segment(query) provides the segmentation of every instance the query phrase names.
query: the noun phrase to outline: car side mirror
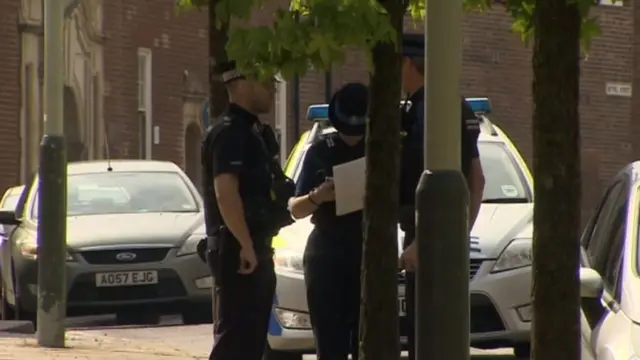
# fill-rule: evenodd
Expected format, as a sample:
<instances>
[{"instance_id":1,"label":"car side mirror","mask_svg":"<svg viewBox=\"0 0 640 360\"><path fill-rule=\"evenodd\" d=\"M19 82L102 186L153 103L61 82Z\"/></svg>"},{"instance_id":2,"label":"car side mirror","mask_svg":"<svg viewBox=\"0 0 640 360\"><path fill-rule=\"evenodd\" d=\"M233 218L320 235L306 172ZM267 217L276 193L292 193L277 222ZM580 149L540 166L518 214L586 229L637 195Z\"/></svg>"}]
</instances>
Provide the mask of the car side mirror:
<instances>
[{"instance_id":1,"label":"car side mirror","mask_svg":"<svg viewBox=\"0 0 640 360\"><path fill-rule=\"evenodd\" d=\"M15 211L9 210L0 210L0 224L5 225L11 225L16 226L20 224L20 221L16 218L16 214Z\"/></svg>"},{"instance_id":2,"label":"car side mirror","mask_svg":"<svg viewBox=\"0 0 640 360\"><path fill-rule=\"evenodd\" d=\"M603 281L601 276L596 270L589 268L581 267L579 272L580 282L580 296L583 298L598 298L602 295L603 289Z\"/></svg>"}]
</instances>

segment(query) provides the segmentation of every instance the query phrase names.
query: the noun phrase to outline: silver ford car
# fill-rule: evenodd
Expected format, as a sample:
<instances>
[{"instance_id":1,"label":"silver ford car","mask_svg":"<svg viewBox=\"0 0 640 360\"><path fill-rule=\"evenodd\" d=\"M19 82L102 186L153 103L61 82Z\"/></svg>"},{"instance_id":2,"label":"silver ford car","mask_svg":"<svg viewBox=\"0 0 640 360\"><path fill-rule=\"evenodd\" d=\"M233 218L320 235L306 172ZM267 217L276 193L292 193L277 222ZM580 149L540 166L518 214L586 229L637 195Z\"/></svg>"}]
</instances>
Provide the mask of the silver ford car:
<instances>
[{"instance_id":1,"label":"silver ford car","mask_svg":"<svg viewBox=\"0 0 640 360\"><path fill-rule=\"evenodd\" d=\"M486 349L506 347L514 347L516 355L529 355L529 339L531 316L531 252L533 201L533 184L529 170L515 147L504 133L496 126L490 123L486 116L491 111L487 98L467 99L482 120L478 147L486 179L482 206L471 235L470 287L471 291L471 337L473 346ZM313 227L308 218L300 220L281 231L274 243L276 248L275 261L278 278L276 300L269 330L269 349L268 360L301 359L303 354L314 352L314 341L308 314L302 262L302 256L307 238ZM308 117L314 124L311 130L303 135L293 151L285 167L286 172L294 179L299 175L307 148L323 134L336 131L326 123L326 105L317 105L309 108ZM399 299L401 335L405 332L405 305L403 277L400 273L398 291ZM399 232L398 242L400 247L403 234Z\"/></svg>"},{"instance_id":2,"label":"silver ford car","mask_svg":"<svg viewBox=\"0 0 640 360\"><path fill-rule=\"evenodd\" d=\"M185 323L209 322L211 318L211 279L208 268L195 253L197 242L204 236L202 203L195 187L178 166L169 162L133 160L120 161L100 161L69 163L68 168L67 256L66 273L68 315L116 313L119 323L153 322L163 312L181 313ZM36 233L39 218L43 215L38 212L38 181L37 176L24 188L15 208L0 210L0 222L3 226L4 237L0 244L2 292L1 299L3 319L16 318L34 320L37 307L38 241Z\"/></svg>"}]
</instances>

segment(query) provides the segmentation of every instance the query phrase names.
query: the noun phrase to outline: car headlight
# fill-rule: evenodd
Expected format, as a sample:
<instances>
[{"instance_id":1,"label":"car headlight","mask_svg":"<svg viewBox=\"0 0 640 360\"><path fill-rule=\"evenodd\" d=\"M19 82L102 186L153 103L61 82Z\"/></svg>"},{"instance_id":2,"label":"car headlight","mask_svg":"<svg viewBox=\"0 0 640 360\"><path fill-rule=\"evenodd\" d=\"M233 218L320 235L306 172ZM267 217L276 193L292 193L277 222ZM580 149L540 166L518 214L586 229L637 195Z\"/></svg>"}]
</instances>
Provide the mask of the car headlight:
<instances>
[{"instance_id":1,"label":"car headlight","mask_svg":"<svg viewBox=\"0 0 640 360\"><path fill-rule=\"evenodd\" d=\"M177 252L176 256L183 256L197 253L197 249L199 242L207 236L203 234L194 234L189 237L183 244Z\"/></svg>"},{"instance_id":2,"label":"car headlight","mask_svg":"<svg viewBox=\"0 0 640 360\"><path fill-rule=\"evenodd\" d=\"M275 252L274 258L274 262L276 271L288 272L301 274L304 272L303 263L303 255L301 252L292 250L286 250L282 249Z\"/></svg>"},{"instance_id":3,"label":"car headlight","mask_svg":"<svg viewBox=\"0 0 640 360\"><path fill-rule=\"evenodd\" d=\"M532 239L526 238L522 239L514 239L508 244L499 256L491 271L492 273L510 270L528 266L532 264L533 255L532 250Z\"/></svg>"},{"instance_id":4,"label":"car headlight","mask_svg":"<svg viewBox=\"0 0 640 360\"><path fill-rule=\"evenodd\" d=\"M25 258L32 260L36 260L38 256L38 248L36 244L26 243L20 243L19 246L20 251L22 256ZM69 261L75 261L75 259L72 254L71 254L67 252L66 256L66 260Z\"/></svg>"}]
</instances>

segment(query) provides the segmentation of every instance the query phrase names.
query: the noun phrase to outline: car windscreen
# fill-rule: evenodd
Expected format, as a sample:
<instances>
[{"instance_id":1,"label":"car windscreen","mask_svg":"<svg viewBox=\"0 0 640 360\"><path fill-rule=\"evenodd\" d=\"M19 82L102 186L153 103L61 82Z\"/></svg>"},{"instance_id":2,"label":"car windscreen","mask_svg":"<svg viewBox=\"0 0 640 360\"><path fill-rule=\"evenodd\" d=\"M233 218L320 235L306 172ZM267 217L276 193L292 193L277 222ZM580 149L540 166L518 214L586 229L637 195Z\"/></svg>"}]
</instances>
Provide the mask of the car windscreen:
<instances>
[{"instance_id":1,"label":"car windscreen","mask_svg":"<svg viewBox=\"0 0 640 360\"><path fill-rule=\"evenodd\" d=\"M81 174L69 175L67 185L67 202L68 216L109 214L153 213L170 212L199 212L199 207L193 193L180 175L174 172L107 172L103 173ZM31 211L32 218L38 218L38 198L36 194Z\"/></svg>"},{"instance_id":2,"label":"car windscreen","mask_svg":"<svg viewBox=\"0 0 640 360\"><path fill-rule=\"evenodd\" d=\"M531 196L531 192L528 185L525 181L525 176L512 155L504 144L497 142L480 141L478 144L479 153L485 179L485 185L483 195L483 203L527 203L532 201Z\"/></svg>"},{"instance_id":3,"label":"car windscreen","mask_svg":"<svg viewBox=\"0 0 640 360\"><path fill-rule=\"evenodd\" d=\"M15 210L20 197L20 196L19 192L15 194L11 194L6 196L3 202L0 207L3 210L11 210L11 211Z\"/></svg>"},{"instance_id":4,"label":"car windscreen","mask_svg":"<svg viewBox=\"0 0 640 360\"><path fill-rule=\"evenodd\" d=\"M505 145L499 142L480 141L478 144L480 154L480 158L485 178L485 185L483 195L483 203L528 203L532 201L531 192L527 184L523 173L514 158ZM302 163L309 145L301 151L297 159L298 163L294 165L293 179L297 180L302 169Z\"/></svg>"}]
</instances>

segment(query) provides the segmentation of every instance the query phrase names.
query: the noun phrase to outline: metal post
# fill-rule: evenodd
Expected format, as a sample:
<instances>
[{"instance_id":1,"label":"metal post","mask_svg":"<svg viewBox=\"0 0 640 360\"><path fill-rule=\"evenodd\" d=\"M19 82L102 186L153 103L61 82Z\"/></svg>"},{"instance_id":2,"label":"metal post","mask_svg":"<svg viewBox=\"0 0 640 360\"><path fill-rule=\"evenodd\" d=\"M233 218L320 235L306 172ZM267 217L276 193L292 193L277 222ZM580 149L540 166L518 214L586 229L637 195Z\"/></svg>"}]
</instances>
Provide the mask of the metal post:
<instances>
[{"instance_id":1,"label":"metal post","mask_svg":"<svg viewBox=\"0 0 640 360\"><path fill-rule=\"evenodd\" d=\"M65 346L66 288L66 263L67 259L66 240L66 222L67 206L66 191L67 181L66 154L63 123L64 50L63 32L64 10L64 1L44 1L45 52L44 95L45 114L44 125L44 135L40 147L39 181L38 185L39 197L38 211L40 215L38 221L38 294L37 335L39 346L61 348Z\"/></svg>"},{"instance_id":2,"label":"metal post","mask_svg":"<svg viewBox=\"0 0 640 360\"><path fill-rule=\"evenodd\" d=\"M470 359L469 346L469 265L468 214L469 194L466 181L460 170L461 113L459 88L461 68L462 34L461 30L462 1L427 0L425 76L426 87L425 140L425 170L419 183L416 195L417 213L418 270L416 276L416 349L417 359L448 360L466 360Z\"/></svg>"}]
</instances>

